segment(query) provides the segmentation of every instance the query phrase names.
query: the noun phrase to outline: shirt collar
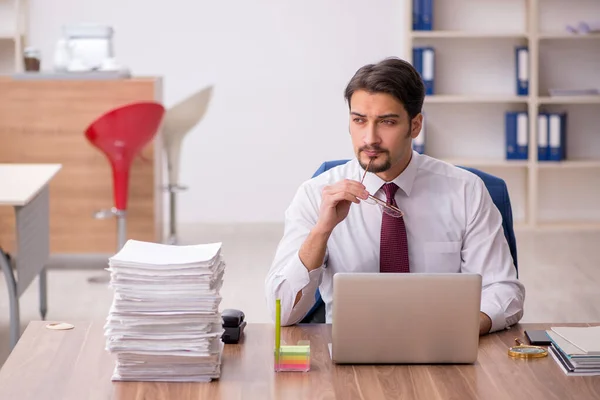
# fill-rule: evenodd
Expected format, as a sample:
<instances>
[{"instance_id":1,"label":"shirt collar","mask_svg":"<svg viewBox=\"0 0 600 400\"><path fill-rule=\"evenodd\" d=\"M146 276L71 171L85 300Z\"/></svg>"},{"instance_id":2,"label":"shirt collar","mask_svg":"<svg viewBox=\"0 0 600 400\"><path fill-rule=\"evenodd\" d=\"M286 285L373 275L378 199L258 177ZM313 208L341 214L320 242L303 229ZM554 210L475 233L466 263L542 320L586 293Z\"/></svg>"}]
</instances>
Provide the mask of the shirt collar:
<instances>
[{"instance_id":1,"label":"shirt collar","mask_svg":"<svg viewBox=\"0 0 600 400\"><path fill-rule=\"evenodd\" d=\"M392 181L394 183L409 197L417 174L418 167L420 162L420 154L413 150L411 160L403 172ZM368 172L363 182L368 192L373 195L387 182L377 176L374 173ZM360 181L365 170L360 165L356 159L354 161L358 164L359 174L358 180Z\"/></svg>"}]
</instances>

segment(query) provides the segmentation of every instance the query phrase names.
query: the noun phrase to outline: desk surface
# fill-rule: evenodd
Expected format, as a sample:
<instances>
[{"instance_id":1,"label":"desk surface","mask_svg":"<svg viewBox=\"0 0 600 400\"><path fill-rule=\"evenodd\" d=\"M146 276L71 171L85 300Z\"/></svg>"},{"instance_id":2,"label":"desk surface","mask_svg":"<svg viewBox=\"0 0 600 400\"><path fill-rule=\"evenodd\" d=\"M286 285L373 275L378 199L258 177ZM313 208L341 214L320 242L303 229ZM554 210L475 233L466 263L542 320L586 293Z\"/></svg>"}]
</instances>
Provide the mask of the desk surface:
<instances>
[{"instance_id":1,"label":"desk surface","mask_svg":"<svg viewBox=\"0 0 600 400\"><path fill-rule=\"evenodd\" d=\"M0 399L62 399L180 399L345 399L476 399L585 399L600 398L600 377L567 377L550 356L542 359L526 360L509 358L507 348L513 344L516 336L523 338L523 329L544 329L550 325L519 325L510 330L481 337L478 359L475 365L349 366L336 366L331 363L327 344L331 339L331 325L308 325L284 328L282 332L282 340L293 341L307 339L311 341L311 371L307 373L273 373L273 326L266 324L251 324L247 326L243 344L225 346L221 379L208 384L192 383L166 383L110 382L114 366L114 358L104 350L102 323L74 323L75 329L68 331L54 331L46 329L44 322L31 322L0 372Z\"/></svg>"},{"instance_id":2,"label":"desk surface","mask_svg":"<svg viewBox=\"0 0 600 400\"><path fill-rule=\"evenodd\" d=\"M61 164L12 164L0 164L0 205L24 206L39 193L42 188L52 179L61 168Z\"/></svg>"}]
</instances>

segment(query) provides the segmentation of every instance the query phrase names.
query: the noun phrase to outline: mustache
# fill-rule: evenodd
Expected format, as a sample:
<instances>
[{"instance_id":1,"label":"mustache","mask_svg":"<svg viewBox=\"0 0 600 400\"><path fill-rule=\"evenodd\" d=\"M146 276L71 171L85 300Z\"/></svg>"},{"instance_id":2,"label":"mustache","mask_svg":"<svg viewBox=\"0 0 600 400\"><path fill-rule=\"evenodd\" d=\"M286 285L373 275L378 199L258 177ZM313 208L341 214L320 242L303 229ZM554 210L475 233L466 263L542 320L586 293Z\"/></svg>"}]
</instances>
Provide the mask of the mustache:
<instances>
[{"instance_id":1,"label":"mustache","mask_svg":"<svg viewBox=\"0 0 600 400\"><path fill-rule=\"evenodd\" d=\"M359 148L359 152L370 151L381 152L388 153L390 152L386 149L382 148L378 146L366 146Z\"/></svg>"}]
</instances>

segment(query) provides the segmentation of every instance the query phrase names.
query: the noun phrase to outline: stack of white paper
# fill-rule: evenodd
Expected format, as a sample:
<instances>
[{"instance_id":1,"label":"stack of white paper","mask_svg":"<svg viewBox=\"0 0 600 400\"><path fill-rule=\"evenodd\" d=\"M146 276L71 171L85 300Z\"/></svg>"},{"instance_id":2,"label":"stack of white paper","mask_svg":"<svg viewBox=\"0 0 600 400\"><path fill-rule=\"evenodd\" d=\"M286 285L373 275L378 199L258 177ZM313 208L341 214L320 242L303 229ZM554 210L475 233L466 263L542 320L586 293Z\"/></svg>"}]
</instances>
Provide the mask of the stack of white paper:
<instances>
[{"instance_id":1,"label":"stack of white paper","mask_svg":"<svg viewBox=\"0 0 600 400\"><path fill-rule=\"evenodd\" d=\"M208 381L219 377L223 345L221 338L223 332L221 316L219 312L220 294L225 266L221 253L221 243L187 246L175 246L129 240L119 253L109 259L109 270L111 274L111 286L114 290L114 298L105 327L106 347L109 352L117 354L117 363L112 380L128 381Z\"/></svg>"}]
</instances>

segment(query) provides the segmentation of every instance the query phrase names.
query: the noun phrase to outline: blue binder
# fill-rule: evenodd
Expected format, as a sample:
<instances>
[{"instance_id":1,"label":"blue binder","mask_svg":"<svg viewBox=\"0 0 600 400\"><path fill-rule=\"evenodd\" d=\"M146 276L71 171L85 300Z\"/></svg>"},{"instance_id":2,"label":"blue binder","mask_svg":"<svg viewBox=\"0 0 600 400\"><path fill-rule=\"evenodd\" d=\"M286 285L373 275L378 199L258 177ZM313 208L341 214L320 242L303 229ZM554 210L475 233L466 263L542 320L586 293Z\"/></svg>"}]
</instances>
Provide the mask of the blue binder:
<instances>
[{"instance_id":1,"label":"blue binder","mask_svg":"<svg viewBox=\"0 0 600 400\"><path fill-rule=\"evenodd\" d=\"M435 51L433 47L415 47L413 50L413 65L420 75L425 86L426 95L433 95L435 92L434 88L435 62Z\"/></svg>"},{"instance_id":2,"label":"blue binder","mask_svg":"<svg viewBox=\"0 0 600 400\"><path fill-rule=\"evenodd\" d=\"M549 142L548 159L552 161L561 161L566 159L566 113L549 113Z\"/></svg>"},{"instance_id":3,"label":"blue binder","mask_svg":"<svg viewBox=\"0 0 600 400\"><path fill-rule=\"evenodd\" d=\"M422 30L421 28L422 24L421 25L422 17L422 10L421 6L422 0L412 0L412 9L413 17L412 15L413 21L412 19L413 28L411 28L415 31Z\"/></svg>"},{"instance_id":4,"label":"blue binder","mask_svg":"<svg viewBox=\"0 0 600 400\"><path fill-rule=\"evenodd\" d=\"M420 30L431 31L433 26L433 0L421 0L422 4L421 5L421 13L422 11L421 20L421 25Z\"/></svg>"},{"instance_id":5,"label":"blue binder","mask_svg":"<svg viewBox=\"0 0 600 400\"><path fill-rule=\"evenodd\" d=\"M541 111L538 115L538 133L537 137L538 143L538 161L547 161L549 158L549 114Z\"/></svg>"},{"instance_id":6,"label":"blue binder","mask_svg":"<svg viewBox=\"0 0 600 400\"><path fill-rule=\"evenodd\" d=\"M505 117L506 152L506 160L528 160L528 155L529 129L528 113L526 112L506 112Z\"/></svg>"},{"instance_id":7,"label":"blue binder","mask_svg":"<svg viewBox=\"0 0 600 400\"><path fill-rule=\"evenodd\" d=\"M413 16L413 30L418 31L431 31L433 28L433 0L412 0Z\"/></svg>"},{"instance_id":8,"label":"blue binder","mask_svg":"<svg viewBox=\"0 0 600 400\"><path fill-rule=\"evenodd\" d=\"M515 59L516 81L516 91L517 95L522 96L527 96L529 92L529 51L527 46L519 46L515 48Z\"/></svg>"},{"instance_id":9,"label":"blue binder","mask_svg":"<svg viewBox=\"0 0 600 400\"><path fill-rule=\"evenodd\" d=\"M416 69L420 76L422 76L422 48L418 47L413 47L413 63L412 63L415 69Z\"/></svg>"}]
</instances>

